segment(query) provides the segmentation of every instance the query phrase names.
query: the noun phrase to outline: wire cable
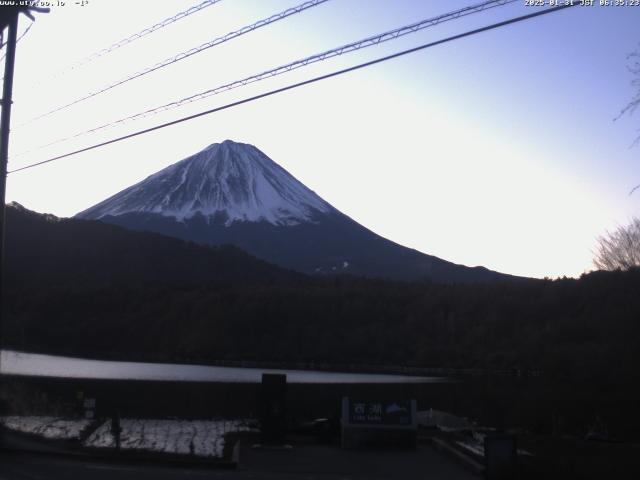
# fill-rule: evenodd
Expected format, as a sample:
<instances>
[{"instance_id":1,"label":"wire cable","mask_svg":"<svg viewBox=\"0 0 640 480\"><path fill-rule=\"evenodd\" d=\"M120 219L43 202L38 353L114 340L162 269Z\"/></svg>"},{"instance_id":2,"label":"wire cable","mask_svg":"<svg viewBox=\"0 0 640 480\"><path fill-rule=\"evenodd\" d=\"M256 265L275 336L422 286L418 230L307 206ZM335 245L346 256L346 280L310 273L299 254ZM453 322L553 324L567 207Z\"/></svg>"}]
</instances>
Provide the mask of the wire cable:
<instances>
[{"instance_id":1,"label":"wire cable","mask_svg":"<svg viewBox=\"0 0 640 480\"><path fill-rule=\"evenodd\" d=\"M321 61L382 43L449 21L514 2L519 0L490 0L404 26L396 29L372 36L286 64L246 78L222 85L194 95L113 121L59 139L18 154L14 158L89 134L93 134L105 129L131 121L139 120L154 114L177 108L183 105L269 78Z\"/></svg>"},{"instance_id":2,"label":"wire cable","mask_svg":"<svg viewBox=\"0 0 640 480\"><path fill-rule=\"evenodd\" d=\"M16 42L16 46L20 41L29 31L32 27L34 23L33 21L32 21L21 34L17 39ZM0 56L0 62L3 61L6 55L6 52L4 52L2 56L1 58Z\"/></svg>"},{"instance_id":3,"label":"wire cable","mask_svg":"<svg viewBox=\"0 0 640 480\"><path fill-rule=\"evenodd\" d=\"M215 4L222 0L206 0L202 2L163 20L155 24L116 42L79 60L65 68L65 69L57 75L76 69L129 44L169 25L185 18Z\"/></svg>"},{"instance_id":4,"label":"wire cable","mask_svg":"<svg viewBox=\"0 0 640 480\"><path fill-rule=\"evenodd\" d=\"M181 52L174 56L164 60L103 87L89 93L71 102L57 107L47 112L37 116L20 125L21 127L60 111L103 93L130 81L192 56L203 51L231 40L265 26L324 3L330 0L309 0L301 4L290 8L235 31L226 34L204 43L185 52Z\"/></svg>"},{"instance_id":5,"label":"wire cable","mask_svg":"<svg viewBox=\"0 0 640 480\"><path fill-rule=\"evenodd\" d=\"M413 53L439 45L530 19L579 5L577 2L567 4L542 10L496 23L415 47L336 71L282 87L236 101L201 112L148 128L70 152L14 169L7 173L10 174L22 171L105 146L181 123L228 109L297 88L358 70Z\"/></svg>"}]
</instances>

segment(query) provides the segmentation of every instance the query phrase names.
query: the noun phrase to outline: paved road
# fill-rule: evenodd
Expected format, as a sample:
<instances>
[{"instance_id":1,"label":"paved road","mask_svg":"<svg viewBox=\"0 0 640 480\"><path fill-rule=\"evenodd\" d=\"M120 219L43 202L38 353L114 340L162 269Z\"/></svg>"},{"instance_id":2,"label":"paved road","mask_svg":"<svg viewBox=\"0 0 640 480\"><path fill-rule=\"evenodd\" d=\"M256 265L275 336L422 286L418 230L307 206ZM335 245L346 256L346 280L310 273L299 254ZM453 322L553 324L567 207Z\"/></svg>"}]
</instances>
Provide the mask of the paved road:
<instances>
[{"instance_id":1,"label":"paved road","mask_svg":"<svg viewBox=\"0 0 640 480\"><path fill-rule=\"evenodd\" d=\"M233 478L228 475L235 472L219 470L189 469L138 464L131 464L98 462L39 454L31 454L23 453L17 454L1 453L0 458L0 480L50 480L67 479L72 480L79 479L102 480L112 479L169 480L180 479L217 478L222 479Z\"/></svg>"},{"instance_id":2,"label":"paved road","mask_svg":"<svg viewBox=\"0 0 640 480\"><path fill-rule=\"evenodd\" d=\"M210 478L220 480L276 480L280 479L329 480L397 479L466 480L479 479L427 445L414 452L359 452L345 451L335 447L305 446L287 450L257 450L246 447L241 450L241 464L238 470L224 470L205 468L191 468L145 464L110 463L105 461L92 461L84 459L74 459L46 454L0 452L0 480L55 480L60 479L125 480L166 480Z\"/></svg>"}]
</instances>

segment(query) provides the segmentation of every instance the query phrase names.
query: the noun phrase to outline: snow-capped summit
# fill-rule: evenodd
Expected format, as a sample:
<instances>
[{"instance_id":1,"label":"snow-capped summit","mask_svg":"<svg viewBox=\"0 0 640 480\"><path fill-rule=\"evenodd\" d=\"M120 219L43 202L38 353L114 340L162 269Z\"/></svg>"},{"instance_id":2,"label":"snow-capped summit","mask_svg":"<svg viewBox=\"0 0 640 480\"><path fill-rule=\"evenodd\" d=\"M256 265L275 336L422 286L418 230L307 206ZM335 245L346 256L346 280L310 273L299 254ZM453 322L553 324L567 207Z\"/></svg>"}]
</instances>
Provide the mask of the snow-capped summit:
<instances>
[{"instance_id":1,"label":"snow-capped summit","mask_svg":"<svg viewBox=\"0 0 640 480\"><path fill-rule=\"evenodd\" d=\"M332 210L331 206L258 149L251 145L226 140L221 143L215 143L195 154L152 175L137 184L78 214L78 217L99 219L108 216L116 216L132 213L155 213L182 221L198 214L222 220L228 225L236 221L265 221L275 225L293 225L312 220L317 213L326 213Z\"/></svg>"}]
</instances>

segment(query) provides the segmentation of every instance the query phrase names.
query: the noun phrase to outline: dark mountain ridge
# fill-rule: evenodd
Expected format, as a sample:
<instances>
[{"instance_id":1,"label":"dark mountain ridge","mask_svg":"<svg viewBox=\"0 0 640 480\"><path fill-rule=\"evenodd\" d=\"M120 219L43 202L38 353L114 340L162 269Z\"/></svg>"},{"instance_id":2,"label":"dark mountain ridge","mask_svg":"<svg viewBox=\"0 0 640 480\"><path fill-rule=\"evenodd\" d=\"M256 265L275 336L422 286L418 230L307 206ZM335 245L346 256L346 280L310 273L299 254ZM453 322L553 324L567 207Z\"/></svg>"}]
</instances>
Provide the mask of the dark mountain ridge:
<instances>
[{"instance_id":1,"label":"dark mountain ridge","mask_svg":"<svg viewBox=\"0 0 640 480\"><path fill-rule=\"evenodd\" d=\"M58 287L99 287L113 285L199 285L246 283L262 283L301 280L304 276L277 267L255 258L232 246L205 246L149 232L135 232L107 223L75 219L61 219L49 214L41 214L28 210L16 203L7 207L6 254L7 289L15 289L30 286L54 285Z\"/></svg>"}]
</instances>

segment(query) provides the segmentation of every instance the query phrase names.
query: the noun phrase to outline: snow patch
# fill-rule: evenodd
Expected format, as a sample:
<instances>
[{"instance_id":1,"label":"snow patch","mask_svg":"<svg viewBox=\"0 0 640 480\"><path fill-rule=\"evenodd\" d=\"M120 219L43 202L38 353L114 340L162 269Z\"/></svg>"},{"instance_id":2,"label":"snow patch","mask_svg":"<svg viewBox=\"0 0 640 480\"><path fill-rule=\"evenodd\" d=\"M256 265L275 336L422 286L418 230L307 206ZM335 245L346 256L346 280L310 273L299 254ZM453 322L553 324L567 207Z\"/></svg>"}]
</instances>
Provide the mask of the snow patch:
<instances>
[{"instance_id":1,"label":"snow patch","mask_svg":"<svg viewBox=\"0 0 640 480\"><path fill-rule=\"evenodd\" d=\"M0 424L9 429L25 433L41 436L48 439L77 439L82 431L89 426L91 420L79 419L65 419L57 417L47 416L5 416L0 418Z\"/></svg>"},{"instance_id":2,"label":"snow patch","mask_svg":"<svg viewBox=\"0 0 640 480\"><path fill-rule=\"evenodd\" d=\"M129 419L122 419L120 423L121 431L121 449L138 450L209 457L222 458L225 444L225 435L234 432L247 432L252 431L247 420L195 420L191 421L181 420ZM84 445L88 447L101 448L115 448L115 440L111 432L111 421L106 421L85 440Z\"/></svg>"}]
</instances>

